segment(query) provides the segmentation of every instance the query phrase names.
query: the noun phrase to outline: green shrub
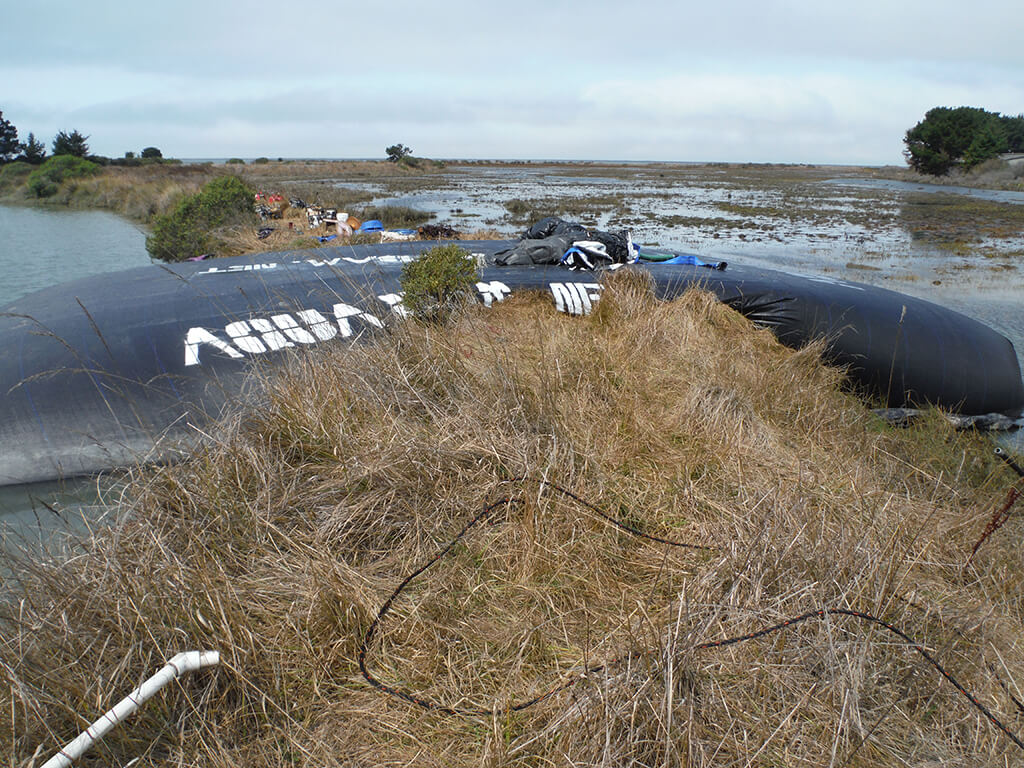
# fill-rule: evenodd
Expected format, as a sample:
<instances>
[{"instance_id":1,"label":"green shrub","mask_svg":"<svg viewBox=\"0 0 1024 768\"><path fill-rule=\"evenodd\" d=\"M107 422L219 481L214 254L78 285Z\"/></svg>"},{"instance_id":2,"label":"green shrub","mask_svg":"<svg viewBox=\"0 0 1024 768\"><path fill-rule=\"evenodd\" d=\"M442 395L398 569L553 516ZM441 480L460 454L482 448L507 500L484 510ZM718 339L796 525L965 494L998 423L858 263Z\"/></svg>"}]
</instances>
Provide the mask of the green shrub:
<instances>
[{"instance_id":1,"label":"green shrub","mask_svg":"<svg viewBox=\"0 0 1024 768\"><path fill-rule=\"evenodd\" d=\"M28 179L27 188L32 195L38 198L45 198L55 196L59 189L58 185L50 181L43 177L33 175Z\"/></svg>"},{"instance_id":2,"label":"green shrub","mask_svg":"<svg viewBox=\"0 0 1024 768\"><path fill-rule=\"evenodd\" d=\"M254 224L256 218L252 207L253 191L235 176L224 176L208 182L198 193L182 199L171 213L155 218L152 235L147 238L146 247L152 257L167 261L181 261L212 251L215 243L214 230L219 227L234 224Z\"/></svg>"},{"instance_id":3,"label":"green shrub","mask_svg":"<svg viewBox=\"0 0 1024 768\"><path fill-rule=\"evenodd\" d=\"M50 157L40 166L29 174L27 181L29 191L37 197L50 197L57 193L60 184L69 179L88 177L96 174L99 170L99 166L95 163L80 157L65 154Z\"/></svg>"},{"instance_id":4,"label":"green shrub","mask_svg":"<svg viewBox=\"0 0 1024 768\"><path fill-rule=\"evenodd\" d=\"M446 321L465 304L474 287L476 271L474 261L468 251L454 244L435 247L422 253L417 259L404 265L400 277L404 307L418 320L441 323Z\"/></svg>"},{"instance_id":5,"label":"green shrub","mask_svg":"<svg viewBox=\"0 0 1024 768\"><path fill-rule=\"evenodd\" d=\"M240 158L231 158L226 160L226 164L245 164L244 160Z\"/></svg>"},{"instance_id":6,"label":"green shrub","mask_svg":"<svg viewBox=\"0 0 1024 768\"><path fill-rule=\"evenodd\" d=\"M13 190L25 183L26 179L34 169L33 165L24 161L14 161L0 166L0 193Z\"/></svg>"},{"instance_id":7,"label":"green shrub","mask_svg":"<svg viewBox=\"0 0 1024 768\"><path fill-rule=\"evenodd\" d=\"M268 157L260 157L253 160L253 164L267 164L270 162Z\"/></svg>"}]
</instances>

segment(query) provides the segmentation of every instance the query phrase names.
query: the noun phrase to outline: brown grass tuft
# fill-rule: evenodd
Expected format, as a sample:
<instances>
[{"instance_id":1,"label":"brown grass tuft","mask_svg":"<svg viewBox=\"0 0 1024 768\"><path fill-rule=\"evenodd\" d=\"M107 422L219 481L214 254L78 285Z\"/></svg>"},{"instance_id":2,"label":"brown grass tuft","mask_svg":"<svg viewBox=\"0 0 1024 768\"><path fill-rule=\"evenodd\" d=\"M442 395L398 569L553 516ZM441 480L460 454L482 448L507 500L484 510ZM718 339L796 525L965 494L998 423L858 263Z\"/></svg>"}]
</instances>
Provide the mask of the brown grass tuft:
<instances>
[{"instance_id":1,"label":"brown grass tuft","mask_svg":"<svg viewBox=\"0 0 1024 768\"><path fill-rule=\"evenodd\" d=\"M196 647L221 650L224 665L163 694L93 753L100 762L122 764L140 754L153 764L252 765L1004 765L1023 756L910 649L874 627L836 616L725 649L694 652L696 644L747 632L820 607L854 608L880 616L910 633L1013 729L1020 725L1001 683L1016 693L1024 680L1019 522L1005 526L964 566L972 544L1012 478L980 439L951 432L939 416L908 432L891 432L840 388L839 374L819 364L816 349L791 352L704 293L691 292L671 304L654 302L643 280L626 274L611 282L595 313L583 319L559 315L540 297L515 297L489 311L472 309L447 328L401 325L366 346L325 348L268 373L261 402L220 427L209 444L182 465L134 471L115 526L96 530L69 561L27 560L2 610L0 740L8 765L22 765L40 743L49 754L175 652ZM628 535L573 501L526 484L514 491L524 500L472 532L397 599L371 648L370 665L383 681L447 706L493 708L490 717L450 717L427 712L367 687L356 666L360 638L390 592L518 474L557 482L642 531L714 547L705 553L668 547ZM503 711L611 659L636 654L520 713Z\"/></svg>"}]
</instances>

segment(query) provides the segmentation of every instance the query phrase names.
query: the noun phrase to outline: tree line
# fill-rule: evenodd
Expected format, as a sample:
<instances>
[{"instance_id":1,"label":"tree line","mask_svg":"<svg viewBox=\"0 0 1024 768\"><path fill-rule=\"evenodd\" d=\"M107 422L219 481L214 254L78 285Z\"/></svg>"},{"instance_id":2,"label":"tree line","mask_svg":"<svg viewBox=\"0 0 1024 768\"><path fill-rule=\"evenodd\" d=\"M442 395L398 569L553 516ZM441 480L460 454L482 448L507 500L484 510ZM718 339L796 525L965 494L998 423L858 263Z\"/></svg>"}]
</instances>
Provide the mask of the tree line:
<instances>
[{"instance_id":1,"label":"tree line","mask_svg":"<svg viewBox=\"0 0 1024 768\"><path fill-rule=\"evenodd\" d=\"M906 132L904 155L909 166L920 173L943 176L955 167L970 169L1003 153L1024 152L1024 114L1012 117L974 107L935 107L927 112L922 120Z\"/></svg>"},{"instance_id":2,"label":"tree line","mask_svg":"<svg viewBox=\"0 0 1024 768\"><path fill-rule=\"evenodd\" d=\"M51 152L53 156L68 155L89 160L103 164L124 164L129 165L140 164L142 160L159 160L163 158L162 151L155 147L148 147L142 150L137 158L134 152L126 152L124 158L112 159L89 154L88 137L76 130L68 131L59 131L52 141ZM24 142L19 141L17 128L5 118L0 110L0 164L15 161L20 161L35 165L42 164L47 158L46 146L31 131Z\"/></svg>"}]
</instances>

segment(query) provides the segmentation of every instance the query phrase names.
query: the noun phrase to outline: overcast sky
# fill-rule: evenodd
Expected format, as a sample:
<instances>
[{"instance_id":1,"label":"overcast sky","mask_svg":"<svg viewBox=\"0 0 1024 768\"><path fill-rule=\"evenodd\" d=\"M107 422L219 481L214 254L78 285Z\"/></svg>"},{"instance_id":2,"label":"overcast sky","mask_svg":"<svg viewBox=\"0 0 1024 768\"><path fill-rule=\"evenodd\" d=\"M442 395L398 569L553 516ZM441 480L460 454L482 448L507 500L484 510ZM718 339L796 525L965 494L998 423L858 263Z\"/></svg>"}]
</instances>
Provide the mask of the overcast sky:
<instances>
[{"instance_id":1,"label":"overcast sky","mask_svg":"<svg viewBox=\"0 0 1024 768\"><path fill-rule=\"evenodd\" d=\"M172 157L383 157L385 146L401 141L422 156L441 158L525 158L901 164L902 137L932 106L976 106L1013 116L1024 112L1024 34L1020 0L859 0L720 0L710 3L584 0L449 0L381 3L184 0L163 3L63 0L5 3L0 30L0 110L25 139L30 131L49 146L57 130L87 133L92 152L117 157L153 145Z\"/></svg>"}]
</instances>

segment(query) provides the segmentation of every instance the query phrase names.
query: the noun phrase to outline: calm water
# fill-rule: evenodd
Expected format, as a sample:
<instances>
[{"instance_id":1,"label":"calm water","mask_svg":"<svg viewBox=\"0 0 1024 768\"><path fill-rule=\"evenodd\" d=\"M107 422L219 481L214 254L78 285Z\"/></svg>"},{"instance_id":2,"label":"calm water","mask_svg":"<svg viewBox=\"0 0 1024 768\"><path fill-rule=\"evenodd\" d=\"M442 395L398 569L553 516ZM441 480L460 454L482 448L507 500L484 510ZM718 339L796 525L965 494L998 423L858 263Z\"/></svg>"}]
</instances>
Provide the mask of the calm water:
<instances>
[{"instance_id":1,"label":"calm water","mask_svg":"<svg viewBox=\"0 0 1024 768\"><path fill-rule=\"evenodd\" d=\"M95 479L83 478L57 482L40 483L29 485L0 487L0 576L5 572L2 554L19 551L37 552L43 550L51 551L62 542L61 534L77 534L86 532L89 526L101 518L107 509L103 499L110 498L112 492Z\"/></svg>"},{"instance_id":2,"label":"calm water","mask_svg":"<svg viewBox=\"0 0 1024 768\"><path fill-rule=\"evenodd\" d=\"M21 296L61 282L152 263L145 249L145 232L127 220L107 212L54 210L0 205L0 309ZM42 539L51 541L54 532L81 530L84 518L96 519L102 509L95 481L81 480L0 488L0 547L17 546Z\"/></svg>"},{"instance_id":3,"label":"calm water","mask_svg":"<svg viewBox=\"0 0 1024 768\"><path fill-rule=\"evenodd\" d=\"M152 263L145 249L145 233L136 225L111 213L95 211L50 210L15 206L0 206L0 309L22 295L56 284L93 275Z\"/></svg>"}]
</instances>

